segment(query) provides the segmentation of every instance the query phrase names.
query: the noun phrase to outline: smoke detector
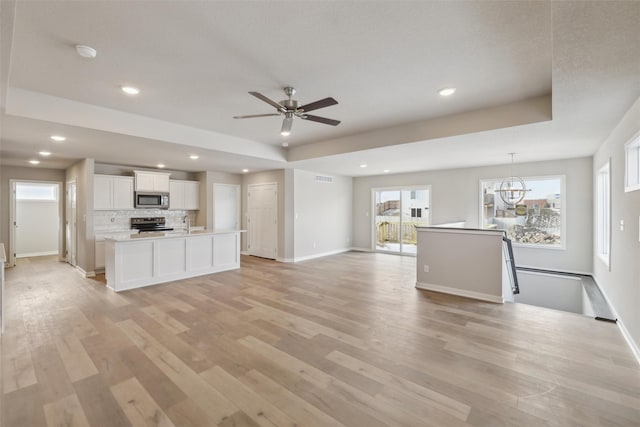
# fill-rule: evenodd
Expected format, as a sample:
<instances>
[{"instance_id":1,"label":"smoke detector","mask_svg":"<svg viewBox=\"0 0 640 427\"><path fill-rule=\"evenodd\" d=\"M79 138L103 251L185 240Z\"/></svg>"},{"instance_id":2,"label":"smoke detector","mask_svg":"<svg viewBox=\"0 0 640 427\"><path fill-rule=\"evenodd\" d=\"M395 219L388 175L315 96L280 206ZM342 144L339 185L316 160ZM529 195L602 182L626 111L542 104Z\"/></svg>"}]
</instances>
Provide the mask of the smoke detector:
<instances>
[{"instance_id":1,"label":"smoke detector","mask_svg":"<svg viewBox=\"0 0 640 427\"><path fill-rule=\"evenodd\" d=\"M97 51L93 48L89 46L83 45L76 45L75 47L78 54L79 55L84 58L88 58L92 59L96 57L97 53Z\"/></svg>"}]
</instances>

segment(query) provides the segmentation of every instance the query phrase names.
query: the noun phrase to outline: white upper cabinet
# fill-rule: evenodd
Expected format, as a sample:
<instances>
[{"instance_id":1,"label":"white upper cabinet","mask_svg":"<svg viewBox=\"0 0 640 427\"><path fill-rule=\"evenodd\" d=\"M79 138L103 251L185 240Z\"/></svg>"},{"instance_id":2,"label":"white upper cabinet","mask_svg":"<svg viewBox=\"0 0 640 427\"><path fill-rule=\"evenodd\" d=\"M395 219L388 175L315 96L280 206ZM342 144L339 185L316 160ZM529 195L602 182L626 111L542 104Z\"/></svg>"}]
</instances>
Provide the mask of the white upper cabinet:
<instances>
[{"instance_id":1,"label":"white upper cabinet","mask_svg":"<svg viewBox=\"0 0 640 427\"><path fill-rule=\"evenodd\" d=\"M200 183L196 181L170 180L170 209L189 210L199 210L199 189Z\"/></svg>"},{"instance_id":2,"label":"white upper cabinet","mask_svg":"<svg viewBox=\"0 0 640 427\"><path fill-rule=\"evenodd\" d=\"M162 192L170 192L170 187L169 183L170 179L170 173L141 171L134 171L135 175L135 191Z\"/></svg>"},{"instance_id":3,"label":"white upper cabinet","mask_svg":"<svg viewBox=\"0 0 640 427\"><path fill-rule=\"evenodd\" d=\"M133 203L134 197L133 195L134 181L133 177L105 175L94 175L94 210L125 210L134 208Z\"/></svg>"}]
</instances>

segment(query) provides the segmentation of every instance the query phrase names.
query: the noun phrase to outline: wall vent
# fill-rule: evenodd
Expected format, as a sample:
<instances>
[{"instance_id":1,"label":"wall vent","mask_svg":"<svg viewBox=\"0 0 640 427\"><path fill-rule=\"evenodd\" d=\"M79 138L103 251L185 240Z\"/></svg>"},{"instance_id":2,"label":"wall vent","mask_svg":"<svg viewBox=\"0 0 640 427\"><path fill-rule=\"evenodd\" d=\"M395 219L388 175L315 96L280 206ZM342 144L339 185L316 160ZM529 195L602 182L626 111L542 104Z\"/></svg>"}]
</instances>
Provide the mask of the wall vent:
<instances>
[{"instance_id":1,"label":"wall vent","mask_svg":"<svg viewBox=\"0 0 640 427\"><path fill-rule=\"evenodd\" d=\"M333 177L330 176L316 175L315 179L317 182L332 183L333 181Z\"/></svg>"}]
</instances>

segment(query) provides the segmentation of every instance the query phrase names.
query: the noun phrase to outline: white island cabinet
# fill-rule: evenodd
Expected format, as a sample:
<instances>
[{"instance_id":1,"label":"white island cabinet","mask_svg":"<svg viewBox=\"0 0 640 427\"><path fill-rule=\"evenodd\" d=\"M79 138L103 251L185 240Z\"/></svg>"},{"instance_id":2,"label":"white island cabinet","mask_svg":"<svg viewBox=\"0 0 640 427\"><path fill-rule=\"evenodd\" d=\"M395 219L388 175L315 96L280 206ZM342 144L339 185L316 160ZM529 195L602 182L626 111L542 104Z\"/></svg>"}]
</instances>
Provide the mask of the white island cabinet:
<instances>
[{"instance_id":1,"label":"white island cabinet","mask_svg":"<svg viewBox=\"0 0 640 427\"><path fill-rule=\"evenodd\" d=\"M105 238L105 271L107 286L116 291L120 291L234 269L240 268L240 233L245 230L231 230L229 231L201 232L190 234L165 234L150 236L130 236L126 238Z\"/></svg>"}]
</instances>

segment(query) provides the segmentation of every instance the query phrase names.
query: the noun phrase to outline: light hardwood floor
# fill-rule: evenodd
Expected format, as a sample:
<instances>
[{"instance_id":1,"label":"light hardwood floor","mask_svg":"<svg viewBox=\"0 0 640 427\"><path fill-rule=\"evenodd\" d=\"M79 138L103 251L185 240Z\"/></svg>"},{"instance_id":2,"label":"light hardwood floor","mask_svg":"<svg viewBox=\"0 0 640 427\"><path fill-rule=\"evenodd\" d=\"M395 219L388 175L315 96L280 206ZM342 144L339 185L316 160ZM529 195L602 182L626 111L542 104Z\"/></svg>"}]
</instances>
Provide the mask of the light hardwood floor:
<instances>
[{"instance_id":1,"label":"light hardwood floor","mask_svg":"<svg viewBox=\"0 0 640 427\"><path fill-rule=\"evenodd\" d=\"M242 269L115 294L104 286L104 278L84 279L69 266L49 258L28 259L6 272L6 327L2 342L2 416L5 427L66 426L210 426L494 426L640 426L640 369L615 325L573 314L518 304L496 305L414 289L415 258L369 253L349 253L295 264L284 264L252 257L242 257Z\"/></svg>"}]
</instances>

